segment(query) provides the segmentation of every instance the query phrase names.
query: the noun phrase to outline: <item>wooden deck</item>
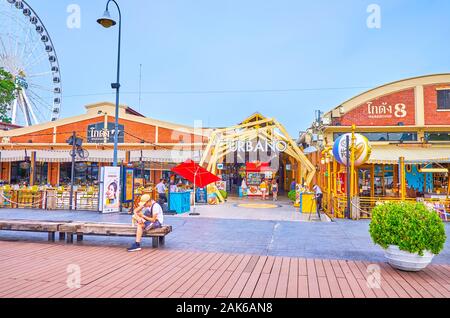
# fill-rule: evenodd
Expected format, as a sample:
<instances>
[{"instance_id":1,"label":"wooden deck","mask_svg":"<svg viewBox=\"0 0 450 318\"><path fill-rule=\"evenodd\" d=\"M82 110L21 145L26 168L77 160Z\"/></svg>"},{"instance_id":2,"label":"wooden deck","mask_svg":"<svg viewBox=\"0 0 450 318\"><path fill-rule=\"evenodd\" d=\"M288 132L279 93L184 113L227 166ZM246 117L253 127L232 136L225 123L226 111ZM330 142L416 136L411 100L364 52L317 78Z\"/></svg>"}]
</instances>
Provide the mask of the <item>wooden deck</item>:
<instances>
[{"instance_id":1,"label":"wooden deck","mask_svg":"<svg viewBox=\"0 0 450 318\"><path fill-rule=\"evenodd\" d=\"M125 248L98 246L85 246L21 242L0 242L0 297L16 297L37 298L41 297L64 298L85 297L89 298L154 297L167 297L200 298L204 297L259 298L301 298L308 297L337 298L348 297L415 298L450 297L450 265L433 265L419 273L408 273L396 271L386 264L378 264L381 269L381 288L368 288L367 283L367 262L332 260L304 259L281 257L190 252L181 250L156 250L145 247L141 252L127 253ZM73 267L81 269L80 288L69 288L68 283L73 282Z\"/></svg>"}]
</instances>

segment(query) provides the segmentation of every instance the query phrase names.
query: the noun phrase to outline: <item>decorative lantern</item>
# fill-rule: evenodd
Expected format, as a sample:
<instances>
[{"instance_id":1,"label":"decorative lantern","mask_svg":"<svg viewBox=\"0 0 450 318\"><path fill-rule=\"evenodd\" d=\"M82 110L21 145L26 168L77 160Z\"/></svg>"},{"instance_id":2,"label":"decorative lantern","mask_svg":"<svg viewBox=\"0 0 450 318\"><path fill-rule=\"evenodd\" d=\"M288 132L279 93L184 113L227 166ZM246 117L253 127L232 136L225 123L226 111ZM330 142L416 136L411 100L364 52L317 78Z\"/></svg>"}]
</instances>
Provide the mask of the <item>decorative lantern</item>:
<instances>
[{"instance_id":1,"label":"decorative lantern","mask_svg":"<svg viewBox=\"0 0 450 318\"><path fill-rule=\"evenodd\" d=\"M356 167L362 165L368 161L370 157L371 151L371 146L368 139L364 136L360 134L355 134L355 147L354 164ZM352 142L352 134L348 133L343 135L336 139L333 148L333 154L337 162L343 165L347 165L347 156L346 154L347 150L347 146L346 137L349 136L350 147Z\"/></svg>"}]
</instances>

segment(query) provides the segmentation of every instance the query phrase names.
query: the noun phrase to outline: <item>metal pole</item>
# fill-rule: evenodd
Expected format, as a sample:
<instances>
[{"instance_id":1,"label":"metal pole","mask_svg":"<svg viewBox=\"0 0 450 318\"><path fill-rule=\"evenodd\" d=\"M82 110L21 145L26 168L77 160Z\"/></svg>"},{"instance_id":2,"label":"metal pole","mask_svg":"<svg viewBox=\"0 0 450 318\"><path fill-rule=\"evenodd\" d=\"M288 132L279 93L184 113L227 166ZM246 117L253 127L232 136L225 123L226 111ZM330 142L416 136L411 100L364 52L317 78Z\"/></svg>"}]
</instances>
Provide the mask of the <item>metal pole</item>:
<instances>
[{"instance_id":1,"label":"metal pole","mask_svg":"<svg viewBox=\"0 0 450 318\"><path fill-rule=\"evenodd\" d=\"M113 165L115 168L118 163L118 142L119 126L118 122L119 112L119 106L120 84L120 67L121 45L121 12L119 6L115 0L110 0L107 4L107 9L110 1L114 2L118 10L119 14L119 25L118 44L118 48L117 71L117 81L111 86L116 89L116 94L115 115L115 125L114 142Z\"/></svg>"},{"instance_id":2,"label":"metal pole","mask_svg":"<svg viewBox=\"0 0 450 318\"><path fill-rule=\"evenodd\" d=\"M346 164L347 178L346 182L347 194L347 205L345 218L349 218L350 214L351 197L350 190L350 180L351 176L350 167L350 138L347 134L346 139L346 157L347 159Z\"/></svg>"},{"instance_id":3,"label":"metal pole","mask_svg":"<svg viewBox=\"0 0 450 318\"><path fill-rule=\"evenodd\" d=\"M72 151L71 155L72 159L71 170L71 176L70 195L69 210L73 210L73 197L74 187L75 167L76 148L75 143L76 145L76 132L73 132L72 139L73 144L72 147Z\"/></svg>"}]
</instances>

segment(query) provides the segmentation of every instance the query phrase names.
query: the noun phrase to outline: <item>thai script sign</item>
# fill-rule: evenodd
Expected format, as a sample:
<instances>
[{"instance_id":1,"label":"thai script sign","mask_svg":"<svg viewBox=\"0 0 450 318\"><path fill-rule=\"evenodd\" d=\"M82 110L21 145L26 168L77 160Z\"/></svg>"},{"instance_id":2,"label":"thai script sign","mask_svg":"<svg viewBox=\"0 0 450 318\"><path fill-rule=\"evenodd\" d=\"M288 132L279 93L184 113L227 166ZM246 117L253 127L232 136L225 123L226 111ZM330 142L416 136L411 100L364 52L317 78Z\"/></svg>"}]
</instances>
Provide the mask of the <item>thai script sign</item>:
<instances>
[{"instance_id":1,"label":"thai script sign","mask_svg":"<svg viewBox=\"0 0 450 318\"><path fill-rule=\"evenodd\" d=\"M104 123L95 123L97 124L92 124L88 126L87 133L87 143L106 143L112 143L114 142L115 128L115 123L108 123L105 130ZM119 124L118 137L118 142L123 144L124 140L124 126Z\"/></svg>"},{"instance_id":2,"label":"thai script sign","mask_svg":"<svg viewBox=\"0 0 450 318\"><path fill-rule=\"evenodd\" d=\"M368 117L377 119L380 118L390 118L394 117L399 118L403 118L407 116L407 112L406 105L402 103L398 103L393 106L385 102L381 103L381 105L376 105L372 102L367 102Z\"/></svg>"}]
</instances>

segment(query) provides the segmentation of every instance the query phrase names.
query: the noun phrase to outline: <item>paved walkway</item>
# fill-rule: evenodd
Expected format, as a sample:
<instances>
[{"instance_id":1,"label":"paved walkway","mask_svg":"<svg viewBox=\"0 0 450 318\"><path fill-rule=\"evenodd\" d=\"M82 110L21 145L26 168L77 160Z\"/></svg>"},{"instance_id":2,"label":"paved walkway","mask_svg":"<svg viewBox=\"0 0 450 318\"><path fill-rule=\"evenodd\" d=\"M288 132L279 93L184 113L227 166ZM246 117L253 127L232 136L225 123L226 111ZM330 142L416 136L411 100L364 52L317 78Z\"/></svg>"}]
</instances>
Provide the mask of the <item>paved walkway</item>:
<instances>
[{"instance_id":1,"label":"paved walkway","mask_svg":"<svg viewBox=\"0 0 450 318\"><path fill-rule=\"evenodd\" d=\"M69 246L54 244L15 242L0 242L0 297L38 298L42 297L61 298L108 298L164 297L191 298L215 297L226 298L249 298L253 297L286 298L320 297L325 298L376 298L417 298L450 297L450 265L433 265L419 273L407 273L394 270L386 264L371 264L367 262L327 260L281 257L146 249L140 252L128 253L122 248L112 247L78 246ZM376 270L375 275L367 273L369 267Z\"/></svg>"},{"instance_id":2,"label":"paved walkway","mask_svg":"<svg viewBox=\"0 0 450 318\"><path fill-rule=\"evenodd\" d=\"M369 221L357 221L339 220L335 222L295 222L221 219L197 217L174 217L166 216L165 222L173 226L173 232L166 238L166 250L174 251L179 250L198 252L210 252L259 255L268 256L301 257L305 258L354 260L376 262L384 262L384 252L380 247L373 244L368 231ZM42 220L110 222L115 223L130 223L130 216L117 214L106 215L90 212L49 211L31 210L15 210L0 209L0 219L31 219ZM115 246L125 249L134 240L130 238L86 236L80 245ZM0 241L38 241L45 242L47 238L47 233L33 233L0 231ZM447 240L444 250L432 260L434 264L450 264L450 240ZM151 240L144 238L143 245L146 249L151 246ZM447 236L450 237L450 224L446 223Z\"/></svg>"},{"instance_id":3,"label":"paved walkway","mask_svg":"<svg viewBox=\"0 0 450 318\"><path fill-rule=\"evenodd\" d=\"M267 200L263 201L259 198L229 198L226 203L215 206L207 205L196 205L196 212L200 213L202 217L224 219L253 220L280 221L307 222L331 222L330 218L323 213L320 220L319 219L316 213L311 214L307 213L300 213L298 208L293 207L292 201L283 198L278 201ZM179 217L190 217L188 213L179 215Z\"/></svg>"}]
</instances>

